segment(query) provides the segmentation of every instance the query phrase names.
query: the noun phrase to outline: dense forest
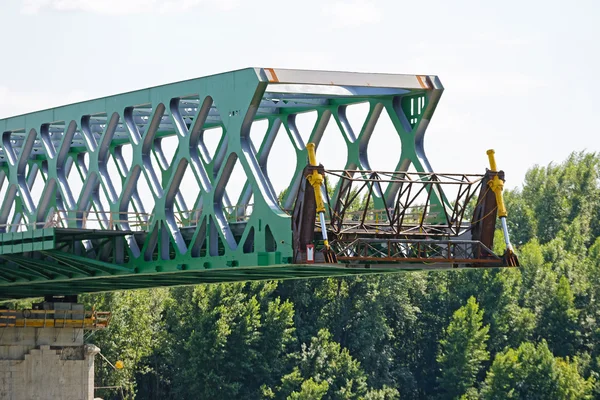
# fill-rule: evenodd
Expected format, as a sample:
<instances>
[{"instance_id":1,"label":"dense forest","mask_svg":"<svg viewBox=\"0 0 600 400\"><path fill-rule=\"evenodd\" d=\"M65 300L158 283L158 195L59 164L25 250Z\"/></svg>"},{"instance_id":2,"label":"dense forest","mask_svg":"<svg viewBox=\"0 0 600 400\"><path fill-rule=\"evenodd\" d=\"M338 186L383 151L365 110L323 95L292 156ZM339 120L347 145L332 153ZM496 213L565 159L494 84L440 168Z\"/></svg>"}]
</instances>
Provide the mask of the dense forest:
<instances>
[{"instance_id":1,"label":"dense forest","mask_svg":"<svg viewBox=\"0 0 600 400\"><path fill-rule=\"evenodd\" d=\"M87 338L101 348L108 360L125 362L123 370L114 370L108 363L97 357L96 385L123 387L96 391L102 398L175 399L425 399L600 399L600 154L574 153L565 162L529 170L522 188L506 192L510 230L520 258L521 268L486 270L457 270L441 272L407 272L378 276L211 285L109 293L81 296L86 303L114 312L111 327ZM496 252L503 252L503 242L498 235Z\"/></svg>"}]
</instances>

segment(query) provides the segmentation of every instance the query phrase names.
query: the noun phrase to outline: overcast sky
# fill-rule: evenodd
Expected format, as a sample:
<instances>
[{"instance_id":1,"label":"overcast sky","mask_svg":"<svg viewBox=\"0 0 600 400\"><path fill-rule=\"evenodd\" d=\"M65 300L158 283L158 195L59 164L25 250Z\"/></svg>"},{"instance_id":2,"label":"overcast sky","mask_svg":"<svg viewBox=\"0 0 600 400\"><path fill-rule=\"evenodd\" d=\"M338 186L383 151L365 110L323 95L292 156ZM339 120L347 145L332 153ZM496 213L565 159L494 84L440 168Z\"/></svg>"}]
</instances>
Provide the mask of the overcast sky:
<instances>
[{"instance_id":1,"label":"overcast sky","mask_svg":"<svg viewBox=\"0 0 600 400\"><path fill-rule=\"evenodd\" d=\"M571 151L600 151L600 130L597 118L600 102L596 97L600 90L600 1L449 1L355 0L351 1L123 0L0 0L0 118L67 103L250 66L425 74L437 74L446 89L425 138L427 154L435 171L481 173L487 164L485 149L496 148L499 166L506 171L508 187L520 185L529 166L563 161ZM382 145L381 156L388 156Z\"/></svg>"}]
</instances>

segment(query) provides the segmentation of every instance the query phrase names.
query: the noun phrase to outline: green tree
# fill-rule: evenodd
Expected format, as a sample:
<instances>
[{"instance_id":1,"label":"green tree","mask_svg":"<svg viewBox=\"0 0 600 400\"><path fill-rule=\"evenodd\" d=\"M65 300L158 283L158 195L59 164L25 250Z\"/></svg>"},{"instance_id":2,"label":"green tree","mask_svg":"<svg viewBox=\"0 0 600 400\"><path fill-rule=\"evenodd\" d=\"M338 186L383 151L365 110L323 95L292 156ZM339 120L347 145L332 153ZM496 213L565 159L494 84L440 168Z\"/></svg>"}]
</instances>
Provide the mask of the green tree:
<instances>
[{"instance_id":1,"label":"green tree","mask_svg":"<svg viewBox=\"0 0 600 400\"><path fill-rule=\"evenodd\" d=\"M544 310L541 316L539 327L540 333L548 342L549 347L556 355L561 356L572 355L574 352L577 328L577 321L578 311L574 306L574 297L568 279L563 275L559 281L550 303Z\"/></svg>"},{"instance_id":2,"label":"green tree","mask_svg":"<svg viewBox=\"0 0 600 400\"><path fill-rule=\"evenodd\" d=\"M290 400L319 400L323 398L327 393L329 388L329 384L325 381L317 383L311 378L301 383L303 384L301 386L300 392L293 391L288 398Z\"/></svg>"},{"instance_id":3,"label":"green tree","mask_svg":"<svg viewBox=\"0 0 600 400\"><path fill-rule=\"evenodd\" d=\"M332 334L332 339L351 352L354 357L360 361L366 371L369 371L369 384L379 387L386 384L392 384L390 367L393 354L391 338L392 330L386 317L386 308L394 301L394 297L397 292L383 283L383 277L352 277L346 278L326 279L315 296L325 299L325 304L321 309L318 318L321 327L328 329ZM398 312L402 311L402 306L398 304Z\"/></svg>"},{"instance_id":4,"label":"green tree","mask_svg":"<svg viewBox=\"0 0 600 400\"><path fill-rule=\"evenodd\" d=\"M193 290L177 288L167 307L168 339L166 345L174 350L163 362L171 368L169 396L180 399L194 398L229 399L243 397L249 399L261 397L262 386L274 385L284 373L287 366L286 352L293 339L293 308L292 303L271 297L278 282L244 283L196 286Z\"/></svg>"},{"instance_id":5,"label":"green tree","mask_svg":"<svg viewBox=\"0 0 600 400\"><path fill-rule=\"evenodd\" d=\"M532 310L536 316L540 316L543 310L551 301L552 295L555 291L557 277L550 264L545 262L542 248L536 238L521 248L519 252L521 267L522 282L520 296L522 302L524 306Z\"/></svg>"},{"instance_id":6,"label":"green tree","mask_svg":"<svg viewBox=\"0 0 600 400\"><path fill-rule=\"evenodd\" d=\"M320 398L336 400L348 399L364 399L364 398L394 400L398 398L398 392L392 389L384 389L384 391L369 391L367 384L367 378L359 362L352 357L347 349L343 349L340 344L332 340L332 335L325 329L321 329L317 336L312 338L309 346L303 345L301 352L296 355L297 362L292 372L286 375L281 379L281 383L274 392L275 399L297 399L309 397L300 397L309 391L316 392L327 387L327 391ZM327 386L323 385L323 381L327 383Z\"/></svg>"},{"instance_id":7,"label":"green tree","mask_svg":"<svg viewBox=\"0 0 600 400\"><path fill-rule=\"evenodd\" d=\"M481 396L483 400L510 399L567 399L571 400L591 398L592 381L584 379L578 372L576 366L570 363L568 359L562 360L554 357L548 347L545 340L536 346L532 343L524 343L517 349L508 349L504 352L497 354L488 373L481 391Z\"/></svg>"},{"instance_id":8,"label":"green tree","mask_svg":"<svg viewBox=\"0 0 600 400\"><path fill-rule=\"evenodd\" d=\"M562 164L551 164L546 167L537 166L529 170L526 176L522 196L525 204L531 205L536 215L536 234L541 243L546 243L554 238L578 217L581 221L580 225L584 230L585 240L588 244L593 237L591 233L599 234L597 230L600 226L597 221L593 225L594 217L598 215L598 207L600 203L600 186L598 182L600 175L600 157L594 153L574 152Z\"/></svg>"},{"instance_id":9,"label":"green tree","mask_svg":"<svg viewBox=\"0 0 600 400\"><path fill-rule=\"evenodd\" d=\"M489 359L489 353L486 348L488 337L489 326L482 326L483 310L479 310L479 307L474 297L470 297L465 305L455 312L450 323L445 332L445 337L440 342L440 352L437 359L439 363L441 372L439 379L441 392L445 398L458 398L467 392L467 390L475 384L477 374L481 368L483 362Z\"/></svg>"},{"instance_id":10,"label":"green tree","mask_svg":"<svg viewBox=\"0 0 600 400\"><path fill-rule=\"evenodd\" d=\"M537 220L531 204L524 199L520 191L516 190L504 192L504 197L507 209L511 213L507 219L507 223L512 242L517 245L522 245L534 238L537 232Z\"/></svg>"},{"instance_id":11,"label":"green tree","mask_svg":"<svg viewBox=\"0 0 600 400\"><path fill-rule=\"evenodd\" d=\"M99 310L110 310L112 314L109 329L98 331L90 338L100 349L103 355L113 363L120 359L124 365L123 369L116 371L103 360L98 360L96 371L96 379L100 386L121 386L125 398L134 398L137 391L136 376L154 373L151 365L146 364L144 360L153 353L162 341L163 327L162 317L163 307L168 294L167 289L148 289L150 290L125 291L81 296L80 300L90 309L93 304ZM106 391L103 396L120 397L120 390L112 389Z\"/></svg>"},{"instance_id":12,"label":"green tree","mask_svg":"<svg viewBox=\"0 0 600 400\"><path fill-rule=\"evenodd\" d=\"M400 387L404 390L414 390L416 382L409 367L414 360L417 350L414 334L418 320L419 309L412 303L411 292L424 289L420 287L424 274L406 274L408 275L354 277L282 282L277 292L294 303L295 307L294 319L299 343L307 343L321 329L326 329L332 334L332 339L348 350L353 357L359 361L367 376L369 386L380 388L386 385Z\"/></svg>"},{"instance_id":13,"label":"green tree","mask_svg":"<svg viewBox=\"0 0 600 400\"><path fill-rule=\"evenodd\" d=\"M578 369L577 360L571 363L568 357L566 359L556 358L556 367L558 371L558 398L571 400L580 399L592 399L591 393L595 382L593 378L585 379L581 376Z\"/></svg>"},{"instance_id":14,"label":"green tree","mask_svg":"<svg viewBox=\"0 0 600 400\"><path fill-rule=\"evenodd\" d=\"M371 390L365 395L364 400L398 400L400 397L399 393L397 389L384 386L382 389L375 389Z\"/></svg>"}]
</instances>

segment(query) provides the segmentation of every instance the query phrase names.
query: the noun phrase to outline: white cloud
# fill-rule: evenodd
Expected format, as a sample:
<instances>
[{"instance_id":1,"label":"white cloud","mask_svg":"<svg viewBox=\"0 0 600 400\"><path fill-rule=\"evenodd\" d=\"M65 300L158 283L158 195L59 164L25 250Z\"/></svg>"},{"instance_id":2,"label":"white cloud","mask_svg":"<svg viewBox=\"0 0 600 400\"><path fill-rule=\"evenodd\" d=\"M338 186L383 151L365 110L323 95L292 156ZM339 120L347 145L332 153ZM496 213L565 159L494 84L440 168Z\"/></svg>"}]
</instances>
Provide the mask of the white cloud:
<instances>
[{"instance_id":1,"label":"white cloud","mask_svg":"<svg viewBox=\"0 0 600 400\"><path fill-rule=\"evenodd\" d=\"M24 0L22 4L21 12L28 14L36 14L43 11L50 10L68 12L73 12L77 11L97 14L112 15L118 15L137 14L181 12L203 5L214 7L221 10L229 10L234 8L239 5L239 0L222 0L215 2L209 2L205 0L93 0Z\"/></svg>"},{"instance_id":2,"label":"white cloud","mask_svg":"<svg viewBox=\"0 0 600 400\"><path fill-rule=\"evenodd\" d=\"M371 0L352 0L350 1L337 1L325 5L322 11L330 19L333 26L337 28L350 27L355 27L379 22L383 16L381 9Z\"/></svg>"}]
</instances>

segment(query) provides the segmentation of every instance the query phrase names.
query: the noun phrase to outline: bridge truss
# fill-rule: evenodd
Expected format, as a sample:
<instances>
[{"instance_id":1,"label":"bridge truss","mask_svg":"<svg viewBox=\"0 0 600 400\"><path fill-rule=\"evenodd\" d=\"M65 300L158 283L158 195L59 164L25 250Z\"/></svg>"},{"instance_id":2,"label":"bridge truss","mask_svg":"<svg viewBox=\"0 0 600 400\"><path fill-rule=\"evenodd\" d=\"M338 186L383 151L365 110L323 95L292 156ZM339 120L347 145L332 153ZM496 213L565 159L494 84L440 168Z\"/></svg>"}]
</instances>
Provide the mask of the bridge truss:
<instances>
[{"instance_id":1,"label":"bridge truss","mask_svg":"<svg viewBox=\"0 0 600 400\"><path fill-rule=\"evenodd\" d=\"M250 68L64 106L0 120L0 241L0 299L201 283L331 276L419 269L515 265L490 251L496 217L494 200L485 192L490 175L434 174L425 154L422 139L444 88L436 76L374 74ZM306 199L307 142L316 143L321 163L327 166L328 157L341 149L319 146L331 126L339 130L345 157L342 171L327 170L327 226L336 262L307 261L306 244L313 243L320 252L322 231L315 223L314 207ZM373 172L372 134L384 115L391 124L387 134L398 142L394 172ZM292 150L278 161L293 166L285 192L277 193L268 165L276 139L286 140ZM361 103L367 111L358 124L349 122L348 108ZM299 120L310 111L315 117L307 129L300 129ZM267 128L257 137L251 130L260 122ZM357 198L363 202L363 210L350 207ZM472 217L486 203L480 219ZM235 169L241 171L243 179L233 178Z\"/></svg>"}]
</instances>

